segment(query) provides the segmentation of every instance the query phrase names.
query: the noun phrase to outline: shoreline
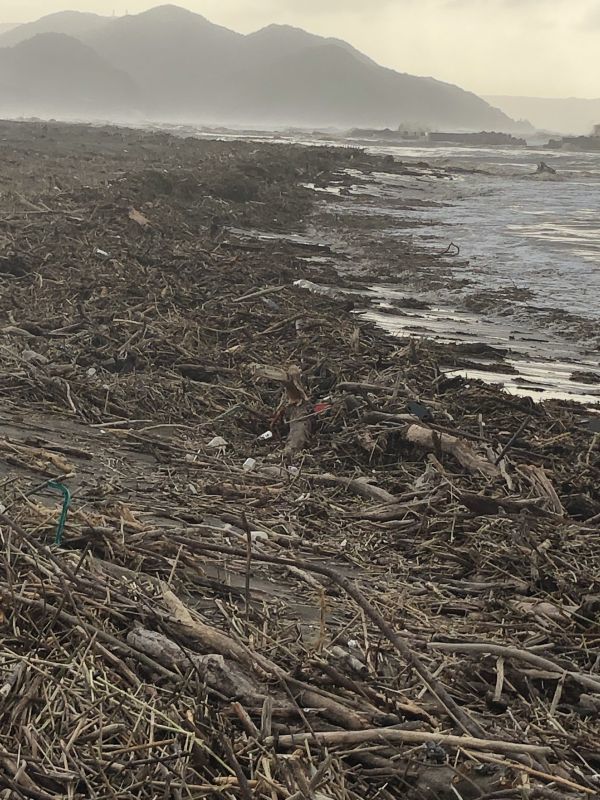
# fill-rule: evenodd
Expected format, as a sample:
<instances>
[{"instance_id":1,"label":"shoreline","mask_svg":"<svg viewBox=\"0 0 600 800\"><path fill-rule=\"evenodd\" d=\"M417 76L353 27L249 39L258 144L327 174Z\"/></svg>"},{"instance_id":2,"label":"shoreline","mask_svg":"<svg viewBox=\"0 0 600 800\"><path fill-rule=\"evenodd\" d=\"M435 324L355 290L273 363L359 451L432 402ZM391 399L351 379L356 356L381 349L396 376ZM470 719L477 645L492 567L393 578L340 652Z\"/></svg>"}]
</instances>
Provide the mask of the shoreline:
<instances>
[{"instance_id":1,"label":"shoreline","mask_svg":"<svg viewBox=\"0 0 600 800\"><path fill-rule=\"evenodd\" d=\"M315 241L331 236L332 240L353 242L345 256L351 258L369 286L364 295L366 317L393 335L431 338L442 343L466 348L467 343L480 345L483 358L472 360L468 376L494 382L511 392L541 400L556 399L580 402L591 408L600 402L599 322L556 308L538 309L531 290L513 285L486 290L480 289L467 278L476 266L451 244L446 252L425 247L426 241L414 242L422 225L433 226L443 234L444 226L423 220L428 208L440 207L435 181L447 184L453 173L438 165L419 164L409 161L404 164L408 177L399 180L380 174L353 185L354 175L346 176L347 187L339 177L334 186L318 188L321 210L316 213ZM426 196L415 195L424 179L428 182ZM451 213L460 214L459 198L455 196ZM493 362L484 356L488 353L496 351ZM341 263L342 285L347 269ZM324 219L323 231L318 228L318 219ZM451 194L445 189L443 205Z\"/></svg>"},{"instance_id":2,"label":"shoreline","mask_svg":"<svg viewBox=\"0 0 600 800\"><path fill-rule=\"evenodd\" d=\"M519 791L525 775L539 797L590 797L597 791L599 679L597 663L600 487L598 436L584 407L562 402L535 403L482 383L445 375L441 364L474 356L432 339L395 339L356 313L377 271L357 270L356 245L376 247L378 231L365 215L331 226L332 243L319 236L333 210L303 184L332 185L347 168L368 180L378 169L412 169L351 150L184 139L123 129L41 124L17 128L0 122L0 255L1 409L0 422L3 557L0 574L7 638L0 669L17 678L5 695L6 733L27 765L10 778L24 788L90 797L110 789L124 798L162 796L170 778L205 797L227 790L231 795L287 798L311 791L343 796L434 800L457 792L464 797ZM71 504L61 547L54 545L62 503L51 479L71 489ZM425 264L426 254L406 251L386 268ZM23 713L38 737L32 744Z\"/></svg>"}]
</instances>

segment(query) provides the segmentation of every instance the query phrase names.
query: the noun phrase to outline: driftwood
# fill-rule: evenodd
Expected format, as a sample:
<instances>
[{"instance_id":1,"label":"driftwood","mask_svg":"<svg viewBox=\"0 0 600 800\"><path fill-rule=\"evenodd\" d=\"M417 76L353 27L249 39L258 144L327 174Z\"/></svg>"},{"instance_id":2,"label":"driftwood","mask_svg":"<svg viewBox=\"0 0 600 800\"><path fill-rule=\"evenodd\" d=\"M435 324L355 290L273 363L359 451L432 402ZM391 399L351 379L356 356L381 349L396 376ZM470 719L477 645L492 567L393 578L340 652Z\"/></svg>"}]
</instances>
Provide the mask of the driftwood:
<instances>
[{"instance_id":1,"label":"driftwood","mask_svg":"<svg viewBox=\"0 0 600 800\"><path fill-rule=\"evenodd\" d=\"M391 503L396 500L396 496L378 486L374 485L367 476L355 479L337 476L329 473L319 474L308 471L301 470L300 479L316 486L327 486L338 487L362 498L382 503ZM259 473L288 481L290 480L290 474L286 469L278 467L262 467Z\"/></svg>"},{"instance_id":2,"label":"driftwood","mask_svg":"<svg viewBox=\"0 0 600 800\"><path fill-rule=\"evenodd\" d=\"M289 409L287 416L289 427L289 433L284 452L284 458L290 460L307 446L310 440L313 413L311 404L303 404L301 405L292 405Z\"/></svg>"},{"instance_id":3,"label":"driftwood","mask_svg":"<svg viewBox=\"0 0 600 800\"><path fill-rule=\"evenodd\" d=\"M288 559L255 553L252 558L256 561L290 567L298 567L307 572L312 572L325 576L345 591L369 617L415 671L432 694L442 711L450 715L467 733L484 738L482 727L461 709L441 684L430 672L420 658L413 650L405 639L399 635L376 608L370 604L354 584L332 569L298 560L294 561ZM245 551L214 545L205 545L199 543L194 547L201 551L221 553L245 557Z\"/></svg>"},{"instance_id":4,"label":"driftwood","mask_svg":"<svg viewBox=\"0 0 600 800\"><path fill-rule=\"evenodd\" d=\"M379 742L410 744L424 744L429 743L456 748L465 748L503 754L546 755L551 754L551 748L541 746L501 741L481 739L464 736L456 736L392 728L380 728L362 731L324 732L317 731L300 734L285 735L278 737L276 744L283 748L296 747L313 742L317 744L330 747L344 745L348 746L370 742Z\"/></svg>"},{"instance_id":5,"label":"driftwood","mask_svg":"<svg viewBox=\"0 0 600 800\"><path fill-rule=\"evenodd\" d=\"M550 511L560 516L565 516L565 511L555 489L543 468L533 465L521 465L518 469L521 474L525 476L532 485L535 491L543 497L549 510Z\"/></svg>"},{"instance_id":6,"label":"driftwood","mask_svg":"<svg viewBox=\"0 0 600 800\"><path fill-rule=\"evenodd\" d=\"M600 452L592 413L569 402L536 403L444 372L446 365L459 369L487 348L475 342L466 349L434 339L391 337L329 295L388 279L386 215L358 218L349 192L333 216L301 183L345 188L381 174L426 176L431 189L449 172L385 159L349 148L303 148L281 143L223 142L114 128L1 122L3 210L0 220L1 464L0 573L0 723L0 795L18 798L117 797L121 800L225 796L242 800L499 798L597 796L598 684L596 645L600 560L593 523L600 509ZM317 265L306 262L287 234L303 220L335 242L348 239L373 274L339 273L336 247ZM55 544L63 498L47 482L59 480L72 492L62 546ZM401 258L416 276L434 263L407 242ZM293 283L317 276L327 293L300 291ZM504 745L552 749L549 753L497 752ZM393 181L400 202L410 200L400 181ZM384 244L373 254L373 234ZM505 354L494 351L495 370Z\"/></svg>"},{"instance_id":7,"label":"driftwood","mask_svg":"<svg viewBox=\"0 0 600 800\"><path fill-rule=\"evenodd\" d=\"M500 477L500 469L475 452L473 448L465 441L457 437L443 433L439 433L429 428L413 424L397 432L404 440L416 446L437 454L442 453L450 455L468 471L476 474L480 473L490 478Z\"/></svg>"},{"instance_id":8,"label":"driftwood","mask_svg":"<svg viewBox=\"0 0 600 800\"><path fill-rule=\"evenodd\" d=\"M234 660L225 658L219 654L199 655L183 648L167 637L157 632L140 628L131 632L126 639L134 650L144 653L173 671L179 670L187 672L193 667L210 688L234 700L239 700L252 707L263 704L266 697L272 693L270 689L263 687L257 682L249 679L247 672L242 671ZM285 706L287 711L293 711L294 707L280 697L277 704Z\"/></svg>"},{"instance_id":9,"label":"driftwood","mask_svg":"<svg viewBox=\"0 0 600 800\"><path fill-rule=\"evenodd\" d=\"M596 678L590 675L586 675L571 668L563 666L549 659L527 651L512 647L483 642L463 643L432 642L428 645L430 649L438 651L467 654L478 653L492 655L516 660L531 664L547 672L558 679L570 678L587 688L600 694L600 678Z\"/></svg>"},{"instance_id":10,"label":"driftwood","mask_svg":"<svg viewBox=\"0 0 600 800\"><path fill-rule=\"evenodd\" d=\"M334 722L350 729L360 729L367 726L368 714L358 714L325 694L315 690L311 687L293 679L279 666L264 656L252 652L221 632L201 621L197 616L192 614L173 592L165 588L162 597L162 604L168 613L167 621L180 635L200 646L206 651L216 653L241 665L246 669L256 673L262 679L275 679L294 685L299 702L303 705L320 709L324 716Z\"/></svg>"},{"instance_id":11,"label":"driftwood","mask_svg":"<svg viewBox=\"0 0 600 800\"><path fill-rule=\"evenodd\" d=\"M535 502L524 500L514 500L498 497L491 497L484 495L479 495L467 492L460 492L460 501L470 510L481 515L496 515L503 511L508 514L517 515L525 511L533 515L541 517L551 517L555 515L548 511Z\"/></svg>"}]
</instances>

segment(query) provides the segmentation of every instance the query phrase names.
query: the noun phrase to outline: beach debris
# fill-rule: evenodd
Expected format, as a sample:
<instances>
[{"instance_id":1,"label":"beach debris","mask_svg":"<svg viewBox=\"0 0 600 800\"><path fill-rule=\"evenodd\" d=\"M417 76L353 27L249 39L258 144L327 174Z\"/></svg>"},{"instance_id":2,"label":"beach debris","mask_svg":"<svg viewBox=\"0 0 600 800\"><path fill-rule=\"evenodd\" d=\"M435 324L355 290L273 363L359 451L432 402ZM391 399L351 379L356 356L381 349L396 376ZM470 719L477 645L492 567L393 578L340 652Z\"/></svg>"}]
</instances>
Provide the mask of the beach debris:
<instances>
[{"instance_id":1,"label":"beach debris","mask_svg":"<svg viewBox=\"0 0 600 800\"><path fill-rule=\"evenodd\" d=\"M543 161L540 161L538 165L536 170L536 174L540 174L557 175L557 171L553 168Z\"/></svg>"},{"instance_id":2,"label":"beach debris","mask_svg":"<svg viewBox=\"0 0 600 800\"><path fill-rule=\"evenodd\" d=\"M208 442L207 447L212 449L216 449L224 451L228 445L228 441L221 436L216 436Z\"/></svg>"},{"instance_id":3,"label":"beach debris","mask_svg":"<svg viewBox=\"0 0 600 800\"><path fill-rule=\"evenodd\" d=\"M129 219L137 223L140 227L144 228L149 226L150 224L149 220L140 212L133 207L129 209Z\"/></svg>"},{"instance_id":4,"label":"beach debris","mask_svg":"<svg viewBox=\"0 0 600 800\"><path fill-rule=\"evenodd\" d=\"M293 285L299 288L309 291L310 293L319 295L330 298L335 300L340 299L344 299L348 296L343 292L333 287L317 284L309 280L303 279L295 280Z\"/></svg>"},{"instance_id":5,"label":"beach debris","mask_svg":"<svg viewBox=\"0 0 600 800\"><path fill-rule=\"evenodd\" d=\"M406 405L407 410L416 417L425 422L433 422L434 417L430 409L421 403L411 400L409 400Z\"/></svg>"},{"instance_id":6,"label":"beach debris","mask_svg":"<svg viewBox=\"0 0 600 800\"><path fill-rule=\"evenodd\" d=\"M326 295L290 289L296 279L317 274L302 261L288 231L321 211L297 182L335 183L351 163L356 171L419 169L350 149L217 141L153 132L36 123L1 123L3 181L54 214L12 214L10 189L4 197L0 246L20 253L22 274L3 273L0 444L0 621L6 635L0 654L0 780L7 794L37 799L112 797L127 800L193 796L267 800L310 797L427 800L525 795L535 798L579 800L597 795L600 683L597 660L600 452L587 409L558 401L537 404L476 380L442 379L441 365L461 355L441 341L391 338ZM63 548L54 547L60 508L47 481L66 484L74 491ZM273 232L230 248L210 235L211 220L218 215L224 227ZM350 272L319 262L319 282L342 290L358 286ZM161 231L151 239L123 210L146 209ZM402 264L409 270L426 257L406 249ZM104 242L112 258L94 257L93 242ZM356 234L361 218L353 212L349 223ZM24 346L47 360L23 357Z\"/></svg>"}]
</instances>

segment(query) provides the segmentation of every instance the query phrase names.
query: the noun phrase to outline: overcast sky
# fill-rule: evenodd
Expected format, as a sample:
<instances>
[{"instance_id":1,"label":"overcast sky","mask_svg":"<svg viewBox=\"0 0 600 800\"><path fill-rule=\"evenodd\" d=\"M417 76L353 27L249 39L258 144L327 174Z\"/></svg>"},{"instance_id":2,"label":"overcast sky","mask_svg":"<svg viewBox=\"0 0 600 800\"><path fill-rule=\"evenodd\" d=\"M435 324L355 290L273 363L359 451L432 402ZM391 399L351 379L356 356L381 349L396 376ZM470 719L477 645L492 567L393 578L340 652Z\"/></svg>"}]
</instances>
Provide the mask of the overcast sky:
<instances>
[{"instance_id":1,"label":"overcast sky","mask_svg":"<svg viewBox=\"0 0 600 800\"><path fill-rule=\"evenodd\" d=\"M249 32L272 22L286 23L306 28L316 33L344 38L384 65L413 74L434 76L482 94L600 97L600 0L182 0L178 4L203 14L215 22L243 32ZM67 8L109 14L136 13L161 3L147 0L0 0L0 22L28 21L49 13Z\"/></svg>"}]
</instances>

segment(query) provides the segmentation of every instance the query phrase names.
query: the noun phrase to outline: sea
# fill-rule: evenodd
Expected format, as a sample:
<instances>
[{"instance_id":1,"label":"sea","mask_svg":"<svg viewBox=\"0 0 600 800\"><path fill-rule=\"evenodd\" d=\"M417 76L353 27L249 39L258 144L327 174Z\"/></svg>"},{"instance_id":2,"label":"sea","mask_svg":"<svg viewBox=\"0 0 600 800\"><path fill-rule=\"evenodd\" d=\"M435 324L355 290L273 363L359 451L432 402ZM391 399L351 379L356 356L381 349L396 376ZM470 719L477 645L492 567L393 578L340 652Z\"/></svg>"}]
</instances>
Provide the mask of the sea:
<instances>
[{"instance_id":1,"label":"sea","mask_svg":"<svg viewBox=\"0 0 600 800\"><path fill-rule=\"evenodd\" d=\"M400 162L422 165L415 176L374 173L365 185L363 174L352 189L352 214L379 214L388 221L384 236L429 251L443 260L445 281L420 283L418 277L374 283L368 290L370 305L362 313L393 335L432 338L446 342L481 342L508 351L506 361L515 373L494 372L493 362L483 358L470 369L459 371L463 376L499 384L509 392L538 400L557 399L573 400L600 411L600 152L571 152L535 147L490 147L415 145L410 143L371 142L307 137L294 133L254 135L230 132L218 138L290 141L311 145L357 146L376 154L390 155ZM397 309L398 301L408 296L429 303L423 311ZM557 174L535 174L541 161ZM339 214L348 213L346 198L340 198ZM195 135L213 137L215 133L196 131ZM335 210L335 198L328 197L329 208ZM340 190L334 186L324 189L333 195Z\"/></svg>"},{"instance_id":2,"label":"sea","mask_svg":"<svg viewBox=\"0 0 600 800\"><path fill-rule=\"evenodd\" d=\"M431 179L435 187L435 197L443 206L427 210L425 216L433 224L422 228L416 238L425 246L439 251L450 240L460 247L461 254L470 260L473 283L483 288L524 287L532 293L526 304L545 309L561 309L600 322L600 153L572 153L531 148L409 147L373 148L402 160L426 161L438 166L478 171L453 175L451 183ZM556 171L556 176L539 179L534 173L542 161ZM424 216L421 209L406 216Z\"/></svg>"},{"instance_id":3,"label":"sea","mask_svg":"<svg viewBox=\"0 0 600 800\"><path fill-rule=\"evenodd\" d=\"M367 147L370 151L391 155L399 161L431 164L431 173L410 179L383 174L375 176L372 187L358 187L357 192L378 193L380 213L396 218L388 233L441 256L455 280L434 289L412 285L412 296L431 303L429 310L396 315L368 312L369 317L393 333L416 335L457 342L481 341L509 351L507 362L516 370L512 376L495 373L488 362L460 374L502 384L507 391L537 399L571 399L591 406L600 403L600 153L577 153L533 148L397 146L386 144ZM375 286L371 289L383 306L407 294L405 279L400 285ZM421 198L422 202L412 209L395 208L398 196ZM538 165L543 161L557 174L537 174ZM439 178L439 168L450 170L448 179ZM374 213L371 200L364 206L364 213Z\"/></svg>"}]
</instances>

